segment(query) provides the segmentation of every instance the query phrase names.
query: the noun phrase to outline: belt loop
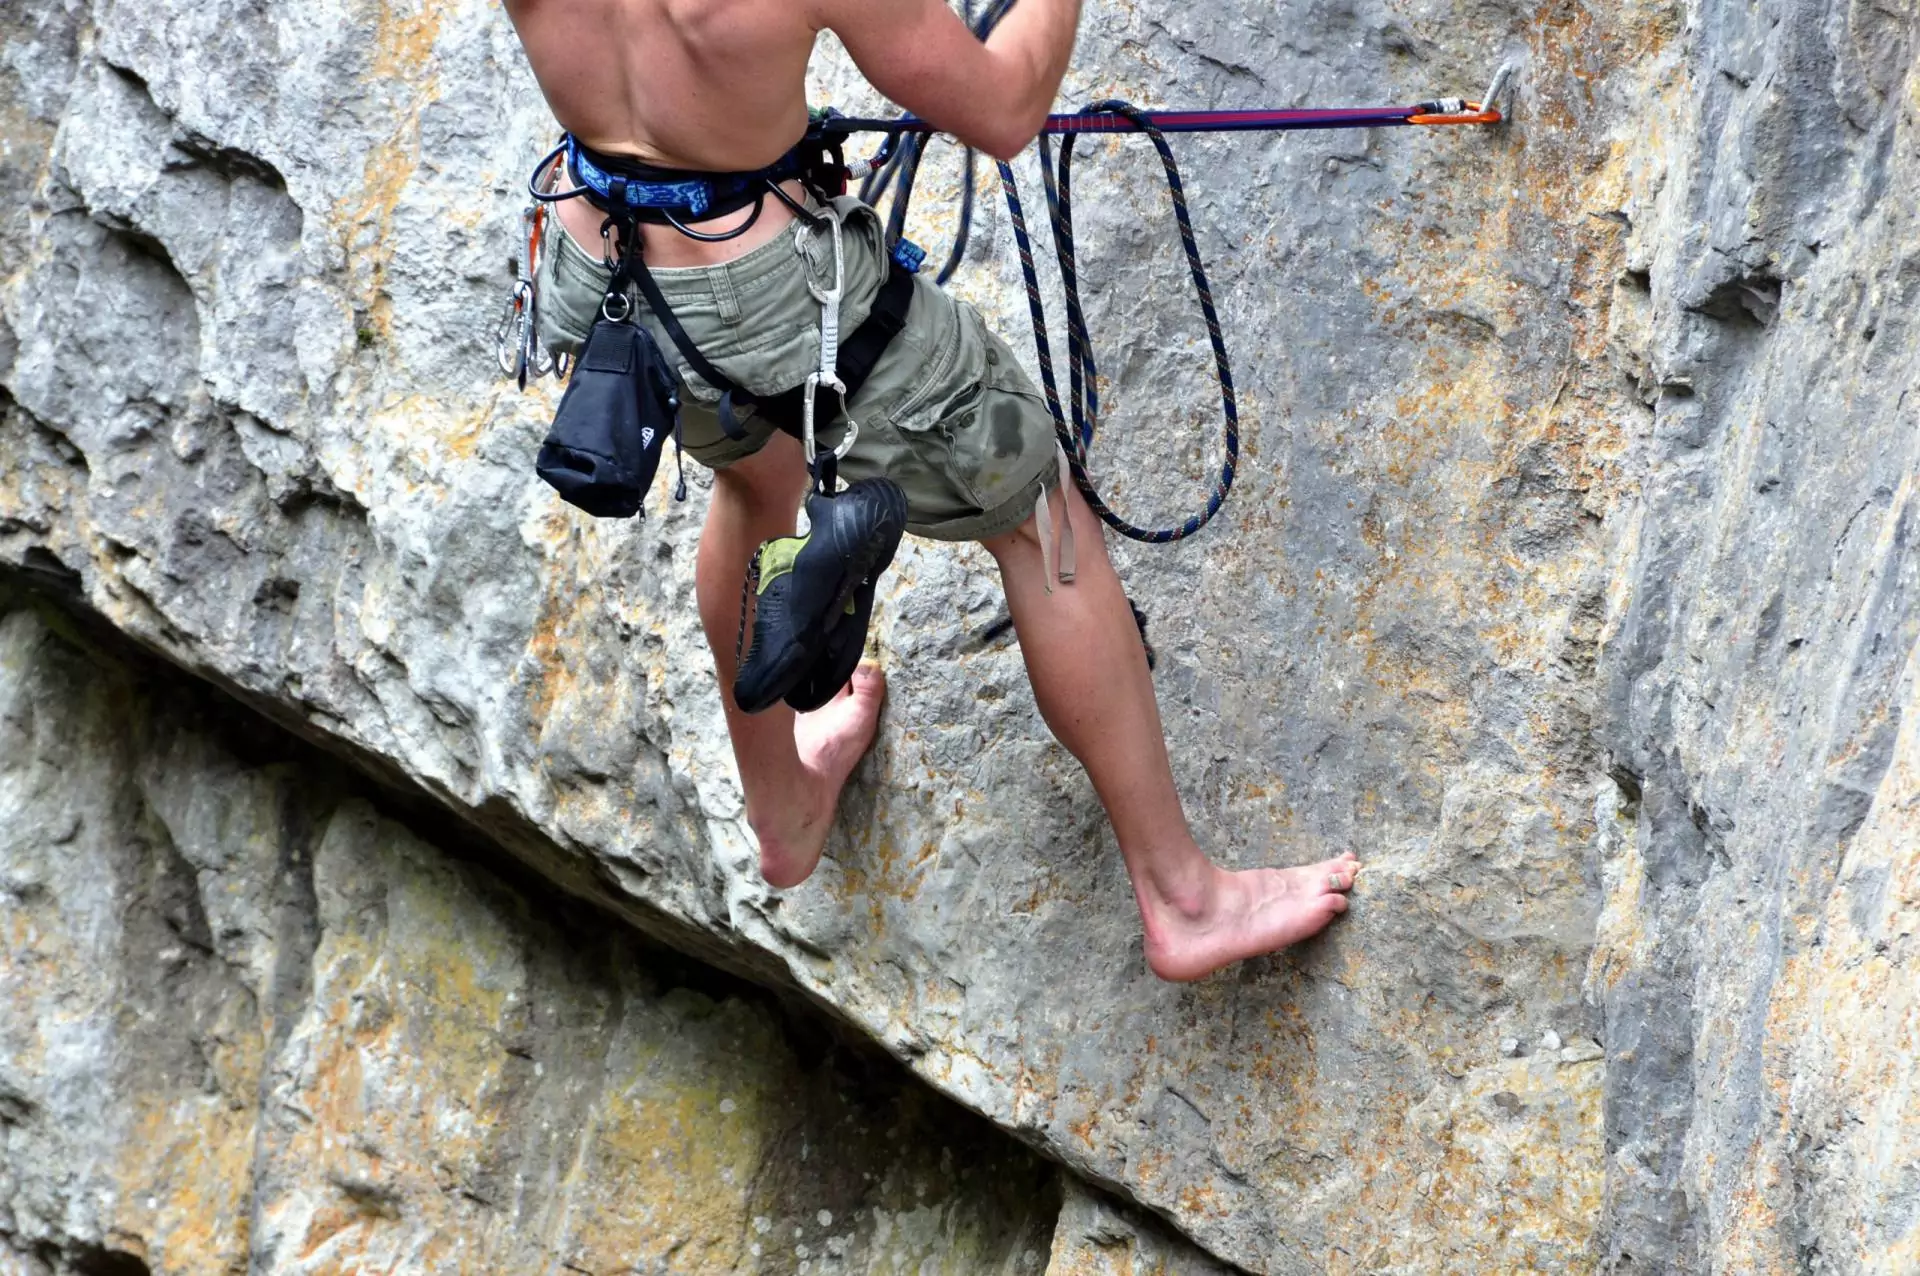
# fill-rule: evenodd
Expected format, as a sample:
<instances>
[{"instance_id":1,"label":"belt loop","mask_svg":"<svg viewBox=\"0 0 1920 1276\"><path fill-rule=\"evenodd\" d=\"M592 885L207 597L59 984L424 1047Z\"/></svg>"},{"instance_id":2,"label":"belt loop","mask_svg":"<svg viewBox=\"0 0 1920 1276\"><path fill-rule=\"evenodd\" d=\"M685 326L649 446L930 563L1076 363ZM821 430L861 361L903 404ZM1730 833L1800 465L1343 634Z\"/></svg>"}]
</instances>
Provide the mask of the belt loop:
<instances>
[{"instance_id":1,"label":"belt loop","mask_svg":"<svg viewBox=\"0 0 1920 1276\"><path fill-rule=\"evenodd\" d=\"M733 262L726 262L706 272L720 320L730 325L738 324L742 315L742 309L733 278Z\"/></svg>"}]
</instances>

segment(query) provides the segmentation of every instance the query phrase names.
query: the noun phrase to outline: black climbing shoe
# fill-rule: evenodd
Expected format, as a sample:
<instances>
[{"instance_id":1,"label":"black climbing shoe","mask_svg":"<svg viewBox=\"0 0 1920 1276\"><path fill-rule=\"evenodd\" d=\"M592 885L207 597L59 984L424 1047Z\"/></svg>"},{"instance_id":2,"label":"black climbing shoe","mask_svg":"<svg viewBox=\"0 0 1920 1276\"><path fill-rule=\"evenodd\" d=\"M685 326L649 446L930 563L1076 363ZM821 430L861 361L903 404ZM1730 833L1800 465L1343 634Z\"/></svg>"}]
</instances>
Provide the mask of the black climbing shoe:
<instances>
[{"instance_id":1,"label":"black climbing shoe","mask_svg":"<svg viewBox=\"0 0 1920 1276\"><path fill-rule=\"evenodd\" d=\"M819 655L785 697L786 703L797 712L811 712L829 703L850 681L864 653L877 581L887 564L880 564L858 585L845 610L828 630Z\"/></svg>"},{"instance_id":2,"label":"black climbing shoe","mask_svg":"<svg viewBox=\"0 0 1920 1276\"><path fill-rule=\"evenodd\" d=\"M891 564L898 541L896 537L884 556L871 567L838 617L828 628L821 651L804 675L785 696L786 703L797 712L811 712L826 705L849 683L864 654L877 582Z\"/></svg>"},{"instance_id":3,"label":"black climbing shoe","mask_svg":"<svg viewBox=\"0 0 1920 1276\"><path fill-rule=\"evenodd\" d=\"M809 676L841 628L857 618L858 634L849 632L852 664L857 664L872 600L871 583L891 562L906 524L907 502L903 490L889 479L862 479L835 496L810 495L806 503L810 526L807 536L780 538L763 543L757 552L747 592L755 598L752 648L740 663L732 692L742 711L755 714L780 701L804 681L818 694ZM831 644L839 662L848 659L847 639ZM828 690L822 704L850 678L853 665L847 665L847 676ZM855 596L857 591L865 593L865 608Z\"/></svg>"}]
</instances>

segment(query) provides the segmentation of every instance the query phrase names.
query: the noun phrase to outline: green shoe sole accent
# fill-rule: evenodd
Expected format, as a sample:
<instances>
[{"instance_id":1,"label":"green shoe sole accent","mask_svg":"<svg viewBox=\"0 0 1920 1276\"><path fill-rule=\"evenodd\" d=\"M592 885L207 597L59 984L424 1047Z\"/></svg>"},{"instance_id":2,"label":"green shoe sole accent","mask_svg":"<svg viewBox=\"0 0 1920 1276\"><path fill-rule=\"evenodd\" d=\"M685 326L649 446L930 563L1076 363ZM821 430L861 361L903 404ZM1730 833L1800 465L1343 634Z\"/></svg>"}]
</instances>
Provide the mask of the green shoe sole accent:
<instances>
[{"instance_id":1,"label":"green shoe sole accent","mask_svg":"<svg viewBox=\"0 0 1920 1276\"><path fill-rule=\"evenodd\" d=\"M758 549L758 587L755 593L764 594L773 581L793 570L795 561L807 542L807 537L786 537L764 542Z\"/></svg>"}]
</instances>

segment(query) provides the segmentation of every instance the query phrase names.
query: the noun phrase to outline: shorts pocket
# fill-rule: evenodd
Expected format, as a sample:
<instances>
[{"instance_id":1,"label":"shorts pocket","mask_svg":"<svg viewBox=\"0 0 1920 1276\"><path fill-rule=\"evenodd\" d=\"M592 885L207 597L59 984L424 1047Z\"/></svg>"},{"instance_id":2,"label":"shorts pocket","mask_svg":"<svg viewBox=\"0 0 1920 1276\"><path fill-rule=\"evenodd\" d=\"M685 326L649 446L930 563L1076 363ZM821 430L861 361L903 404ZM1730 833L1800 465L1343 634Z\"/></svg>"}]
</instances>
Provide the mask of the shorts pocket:
<instances>
[{"instance_id":1,"label":"shorts pocket","mask_svg":"<svg viewBox=\"0 0 1920 1276\"><path fill-rule=\"evenodd\" d=\"M1043 400L1005 345L986 330L984 322L972 305L956 304L956 354L940 386L899 419L903 434L917 434L942 453L942 468L964 491L978 512L990 512L1021 495L1051 463L1054 444L1053 426Z\"/></svg>"},{"instance_id":2,"label":"shorts pocket","mask_svg":"<svg viewBox=\"0 0 1920 1276\"><path fill-rule=\"evenodd\" d=\"M587 256L556 218L551 219L536 272L535 291L539 335L548 348L557 355L578 353L598 315L611 273L603 264Z\"/></svg>"}]
</instances>

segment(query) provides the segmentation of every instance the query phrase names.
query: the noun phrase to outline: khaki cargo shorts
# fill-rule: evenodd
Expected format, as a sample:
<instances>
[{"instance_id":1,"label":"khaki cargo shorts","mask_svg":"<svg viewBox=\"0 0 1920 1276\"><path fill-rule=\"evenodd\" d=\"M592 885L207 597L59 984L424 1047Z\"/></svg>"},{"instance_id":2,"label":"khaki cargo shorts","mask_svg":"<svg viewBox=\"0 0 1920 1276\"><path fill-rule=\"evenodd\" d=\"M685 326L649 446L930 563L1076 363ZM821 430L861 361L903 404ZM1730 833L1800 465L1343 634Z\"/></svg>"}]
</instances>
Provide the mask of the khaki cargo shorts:
<instances>
[{"instance_id":1,"label":"khaki cargo shorts","mask_svg":"<svg viewBox=\"0 0 1920 1276\"><path fill-rule=\"evenodd\" d=\"M909 499L909 532L942 540L978 540L1009 532L1024 523L1059 477L1054 426L1043 399L1004 343L987 330L976 308L951 297L926 278L917 276L906 324L847 408L859 431L838 471L846 482L882 475L900 484ZM723 265L653 271L662 294L698 350L724 375L752 394L769 396L802 384L818 368L821 308L808 283L833 283L832 232L797 222L774 239ZM597 315L610 275L598 252L584 249L554 219L536 283L541 336L556 354L577 351ZM776 427L742 411L745 440L728 439L716 416L719 393L692 373L665 331L642 302L637 313L678 371L683 385L683 442L695 460L718 470L761 449ZM864 321L889 268L882 227L874 211L851 197L841 197L845 289L839 318L843 340ZM844 418L817 430L821 446L838 445L846 432Z\"/></svg>"}]
</instances>

